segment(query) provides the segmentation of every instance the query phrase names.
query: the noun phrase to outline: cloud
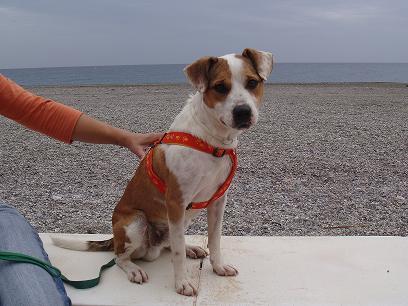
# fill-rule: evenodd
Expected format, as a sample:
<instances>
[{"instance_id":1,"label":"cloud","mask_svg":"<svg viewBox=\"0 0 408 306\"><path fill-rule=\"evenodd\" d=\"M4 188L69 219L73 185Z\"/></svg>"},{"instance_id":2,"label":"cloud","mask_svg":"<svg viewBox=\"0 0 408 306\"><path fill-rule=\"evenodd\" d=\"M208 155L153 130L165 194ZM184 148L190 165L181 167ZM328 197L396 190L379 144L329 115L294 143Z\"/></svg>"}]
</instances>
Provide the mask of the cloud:
<instances>
[{"instance_id":1,"label":"cloud","mask_svg":"<svg viewBox=\"0 0 408 306\"><path fill-rule=\"evenodd\" d=\"M361 22L367 22L368 19L381 18L384 14L384 10L380 8L368 5L351 8L350 7L344 8L323 8L325 9L315 8L307 13L314 18L323 19L334 21L347 22L354 22L352 21Z\"/></svg>"},{"instance_id":2,"label":"cloud","mask_svg":"<svg viewBox=\"0 0 408 306\"><path fill-rule=\"evenodd\" d=\"M408 40L404 39L408 25L408 0L276 0L272 1L264 0L253 2L238 0L175 1L139 0L77 0L57 2L50 0L3 0L0 6L0 35L2 39L0 67L26 67L163 63L187 63L200 56L239 52L247 46L272 51L281 62L350 62L361 61L378 62L385 61L408 62Z\"/></svg>"}]
</instances>

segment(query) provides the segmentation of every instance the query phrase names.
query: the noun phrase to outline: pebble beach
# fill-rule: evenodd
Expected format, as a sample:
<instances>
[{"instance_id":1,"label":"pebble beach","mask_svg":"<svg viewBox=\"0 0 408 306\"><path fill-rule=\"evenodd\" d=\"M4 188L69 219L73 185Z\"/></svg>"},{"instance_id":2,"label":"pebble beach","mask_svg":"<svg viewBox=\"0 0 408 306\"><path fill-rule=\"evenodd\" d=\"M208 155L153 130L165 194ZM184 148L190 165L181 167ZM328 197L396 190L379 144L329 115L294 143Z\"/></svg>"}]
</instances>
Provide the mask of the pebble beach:
<instances>
[{"instance_id":1,"label":"pebble beach","mask_svg":"<svg viewBox=\"0 0 408 306\"><path fill-rule=\"evenodd\" d=\"M229 193L223 228L223 235L311 236L318 235L408 235L408 87L404 84L382 83L342 83L338 84L275 84L266 86L264 102L258 124L241 136L238 149L239 167ZM67 145L31 131L5 118L0 116L0 202L15 206L39 232L94 233L110 233L112 211L139 163L136 156L124 148L108 145L94 145L75 142ZM91 116L116 126L138 132L165 131L184 104L192 89L187 85L137 85L133 86L100 86L32 87L28 90L76 108ZM203 211L186 233L206 234L206 215Z\"/></svg>"}]
</instances>

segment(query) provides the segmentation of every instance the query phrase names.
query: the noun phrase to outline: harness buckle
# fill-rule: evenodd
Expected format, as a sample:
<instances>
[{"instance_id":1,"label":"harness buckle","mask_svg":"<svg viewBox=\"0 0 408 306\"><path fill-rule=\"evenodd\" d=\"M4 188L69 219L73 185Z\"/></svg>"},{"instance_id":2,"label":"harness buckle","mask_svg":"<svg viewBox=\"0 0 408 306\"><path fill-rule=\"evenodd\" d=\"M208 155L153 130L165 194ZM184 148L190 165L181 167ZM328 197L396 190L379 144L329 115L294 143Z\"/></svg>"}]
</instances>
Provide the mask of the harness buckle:
<instances>
[{"instance_id":1,"label":"harness buckle","mask_svg":"<svg viewBox=\"0 0 408 306\"><path fill-rule=\"evenodd\" d=\"M225 151L227 150L223 149L222 149L215 147L213 151L212 155L216 157L223 157L225 155Z\"/></svg>"}]
</instances>

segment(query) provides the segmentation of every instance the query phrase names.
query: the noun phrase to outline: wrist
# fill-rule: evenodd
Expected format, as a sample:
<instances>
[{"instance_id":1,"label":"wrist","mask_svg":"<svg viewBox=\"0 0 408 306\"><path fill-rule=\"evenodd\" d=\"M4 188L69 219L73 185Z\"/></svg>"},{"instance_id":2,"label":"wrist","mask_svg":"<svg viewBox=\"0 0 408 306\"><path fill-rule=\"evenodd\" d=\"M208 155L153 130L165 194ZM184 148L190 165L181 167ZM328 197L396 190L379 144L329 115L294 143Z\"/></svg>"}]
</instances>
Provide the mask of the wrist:
<instances>
[{"instance_id":1,"label":"wrist","mask_svg":"<svg viewBox=\"0 0 408 306\"><path fill-rule=\"evenodd\" d=\"M115 144L119 146L126 147L130 146L129 145L129 138L131 134L131 132L125 130L119 129L117 129L115 139Z\"/></svg>"}]
</instances>

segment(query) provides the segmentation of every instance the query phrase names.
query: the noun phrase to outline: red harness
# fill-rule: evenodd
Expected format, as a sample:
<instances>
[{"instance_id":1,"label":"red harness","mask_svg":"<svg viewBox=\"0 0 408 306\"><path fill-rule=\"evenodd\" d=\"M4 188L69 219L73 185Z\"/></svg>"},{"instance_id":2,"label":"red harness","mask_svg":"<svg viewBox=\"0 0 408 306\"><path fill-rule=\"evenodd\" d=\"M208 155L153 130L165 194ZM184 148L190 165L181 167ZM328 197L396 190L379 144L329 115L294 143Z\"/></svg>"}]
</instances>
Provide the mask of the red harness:
<instances>
[{"instance_id":1,"label":"red harness","mask_svg":"<svg viewBox=\"0 0 408 306\"><path fill-rule=\"evenodd\" d=\"M232 164L230 172L226 180L209 200L203 202L191 203L188 205L187 209L200 209L208 207L213 202L221 197L226 192L230 185L235 174L237 166L237 157L234 149L226 149L214 147L208 144L199 138L188 133L180 132L169 132L164 135L162 139L154 144L154 146L158 144L172 144L186 146L212 155L216 157L223 157L226 153L230 157ZM161 193L165 193L166 187L165 182L159 178L153 169L153 148L147 153L146 160L146 164L147 172L152 182Z\"/></svg>"}]
</instances>

